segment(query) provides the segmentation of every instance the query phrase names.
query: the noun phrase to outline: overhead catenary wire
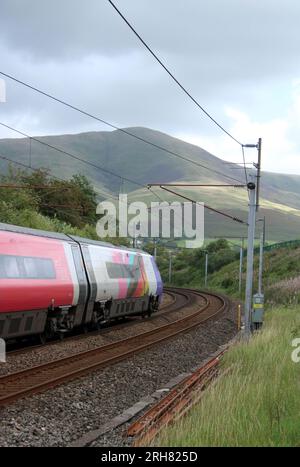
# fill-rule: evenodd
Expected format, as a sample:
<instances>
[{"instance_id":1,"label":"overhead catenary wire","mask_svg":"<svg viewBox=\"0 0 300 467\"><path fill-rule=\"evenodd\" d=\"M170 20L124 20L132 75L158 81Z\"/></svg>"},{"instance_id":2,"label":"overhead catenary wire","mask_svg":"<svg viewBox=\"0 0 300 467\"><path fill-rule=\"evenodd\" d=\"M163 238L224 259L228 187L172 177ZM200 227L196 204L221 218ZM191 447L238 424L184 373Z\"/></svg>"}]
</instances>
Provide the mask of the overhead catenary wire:
<instances>
[{"instance_id":1,"label":"overhead catenary wire","mask_svg":"<svg viewBox=\"0 0 300 467\"><path fill-rule=\"evenodd\" d=\"M34 171L38 170L38 169L23 163L8 158L2 155L0 155L0 159L1 159L19 166L25 169L30 169L28 170ZM105 199L110 200L108 199L113 199L124 205L128 206L128 202L121 200L116 196L102 192L97 188L97 193L103 196L104 198ZM68 180L60 178L56 176L51 173L51 177L56 180L59 181L64 181L62 182L68 181ZM158 199L162 200L159 196L159 195L150 190ZM27 186L28 188L32 188L32 186L28 185ZM57 211L62 212L64 212L58 209L56 209ZM71 214L67 214L69 215L71 216ZM73 217L75 218L75 216L72 216ZM63 188L66 189L68 188Z\"/></svg>"},{"instance_id":2,"label":"overhead catenary wire","mask_svg":"<svg viewBox=\"0 0 300 467\"><path fill-rule=\"evenodd\" d=\"M27 165L17 161L15 161L6 157L2 155L0 155L0 159L4 160L10 163L12 163L21 167L34 171L37 170ZM78 216L68 212L67 215L77 220L78 220ZM63 211L57 207L55 207L55 211L65 214L67 213L64 211ZM54 206L47 204L49 205L43 205L43 207L53 208L52 207ZM52 177L58 179L56 180L66 181L57 177L52 176ZM85 216L81 215L82 219L88 219L87 216ZM74 207L72 208L76 210Z\"/></svg>"},{"instance_id":3,"label":"overhead catenary wire","mask_svg":"<svg viewBox=\"0 0 300 467\"><path fill-rule=\"evenodd\" d=\"M25 164L19 161L15 161L15 160L5 157L7 156L0 155L0 159L1 159L10 163L12 163L21 167L25 169L28 169L33 171L40 170L37 168L35 168L30 165ZM116 197L114 197L110 195L108 196L106 193L102 192L97 188L97 193L101 195L106 198L112 198L119 199ZM65 182L69 180L67 180L62 178L60 178L56 176L51 173L51 177L56 180ZM68 188L64 188L62 189L66 189Z\"/></svg>"},{"instance_id":4,"label":"overhead catenary wire","mask_svg":"<svg viewBox=\"0 0 300 467\"><path fill-rule=\"evenodd\" d=\"M43 189L47 190L58 191L58 190L63 191L71 190L71 187L53 187L45 185L24 185L4 184L0 184L0 188L17 189L38 189L43 190Z\"/></svg>"},{"instance_id":5,"label":"overhead catenary wire","mask_svg":"<svg viewBox=\"0 0 300 467\"><path fill-rule=\"evenodd\" d=\"M0 121L0 125L1 125L26 137L38 142L39 143L49 147L53 149L63 153L71 157L81 160L80 158L68 152L47 143L29 135L1 122ZM151 185L144 185L121 176L110 171L108 172L118 177L122 180L126 180L141 186L148 189L153 195L163 202L163 199L156 193L151 189ZM226 217L238 222L242 223L244 222L235 217L224 213L209 206L205 205L205 208L225 216ZM25 164L19 163L18 164L24 167L33 170L37 170ZM10 162L17 163L10 159L0 155L0 158L6 160ZM180 196L189 200L195 203L195 201L174 192L172 193L176 195ZM172 192L172 190L168 190L162 186L159 186L166 191ZM82 161L89 164L96 165L82 159ZM129 203L124 203L127 204Z\"/></svg>"},{"instance_id":6,"label":"overhead catenary wire","mask_svg":"<svg viewBox=\"0 0 300 467\"><path fill-rule=\"evenodd\" d=\"M150 186L157 186L161 187L162 185L165 186L185 187L215 187L213 188L222 187L241 188L245 188L245 185L243 184L211 184L191 183L182 183L178 182L180 183L151 183L147 185Z\"/></svg>"},{"instance_id":7,"label":"overhead catenary wire","mask_svg":"<svg viewBox=\"0 0 300 467\"><path fill-rule=\"evenodd\" d=\"M27 138L31 141L32 140L64 154L75 159L99 169L100 170L110 174L120 179L122 184L125 180L142 188L146 189L152 193L155 197L161 201L163 201L161 197L156 193L151 190L148 186L131 179L127 178L109 170L103 168L97 165L85 160L74 154L52 145L41 140L28 134L14 128L0 121L0 125L1 125ZM108 196L99 190L97 188L97 192L103 196L109 199L114 199L118 201L127 206L128 206L128 203L119 199L117 196ZM32 169L31 158L30 159L30 166L22 164L25 168ZM60 180L64 180L57 177L52 177ZM30 145L30 155L31 153L31 143ZM5 156L0 158L5 159ZM10 160L11 163L15 161Z\"/></svg>"},{"instance_id":8,"label":"overhead catenary wire","mask_svg":"<svg viewBox=\"0 0 300 467\"><path fill-rule=\"evenodd\" d=\"M25 164L21 162L13 160L2 155L0 155L0 159L4 160L10 163L12 163L26 169L28 169L32 171L39 170L29 165ZM101 194L107 199L114 199L118 201L118 202L127 206L128 208L128 202L126 202L115 196L109 195L111 196L107 196L107 194L97 190L99 194ZM63 206L42 205L45 207L51 208L55 207L55 210L64 214L65 214L65 212L58 208ZM162 198L149 187L146 187L151 193L161 201L163 202ZM51 177L56 180L65 182L66 180L58 177L51 174ZM3 187L8 188L12 188L12 186L3 185L1 186L0 184L0 188ZM77 217L70 213L68 213L68 216L72 217L77 219ZM33 187L29 185L25 186L27 187L23 186L22 188L28 188L32 189ZM16 187L15 185L15 188L21 188L20 186ZM49 187L44 187L47 188L51 188ZM87 216L83 216L81 217L85 217ZM68 206L71 207L73 206Z\"/></svg>"},{"instance_id":9,"label":"overhead catenary wire","mask_svg":"<svg viewBox=\"0 0 300 467\"><path fill-rule=\"evenodd\" d=\"M191 94L180 82L175 76L157 55L145 41L132 25L112 1L108 0L111 5L140 41L155 59L159 63L172 79L180 88L193 102L206 116L226 134L239 145L242 146L242 143L237 139L218 122Z\"/></svg>"},{"instance_id":10,"label":"overhead catenary wire","mask_svg":"<svg viewBox=\"0 0 300 467\"><path fill-rule=\"evenodd\" d=\"M245 221L239 218L226 213L217 209L211 207L206 204L202 206L206 209L221 215L234 221L240 224L248 225L249 224ZM170 193L180 197L189 201L196 204L199 204L199 201L194 200L186 196L169 189L162 185L161 184L160 188Z\"/></svg>"},{"instance_id":11,"label":"overhead catenary wire","mask_svg":"<svg viewBox=\"0 0 300 467\"><path fill-rule=\"evenodd\" d=\"M191 94L180 82L158 56L151 48L141 36L125 16L119 9L112 0L108 0L111 5L135 35L150 53L154 58L163 68L168 74L171 78L180 88L207 117L216 125L227 135L239 145L241 146L244 164L245 167L245 162L244 149L243 144L238 140L215 119ZM245 168L245 175L246 185L248 182L247 177L246 166Z\"/></svg>"},{"instance_id":12,"label":"overhead catenary wire","mask_svg":"<svg viewBox=\"0 0 300 467\"><path fill-rule=\"evenodd\" d=\"M38 169L24 163L7 158L6 156L0 155L0 159L4 160L10 163L12 163L26 169L28 169L32 171L38 170ZM113 199L124 205L129 206L128 202L125 201L116 196L106 194L97 189L97 193L101 194L105 199L110 200L108 199ZM149 187L145 186L154 196L162 202L164 201L162 198ZM52 174L51 173L51 177L56 180L65 182L66 180L58 177ZM59 209L55 209L59 212L65 213ZM29 188L33 188L32 186L28 185L26 186ZM75 218L76 217L69 214L71 216ZM10 187L5 186L9 189ZM1 184L0 187L1 189Z\"/></svg>"},{"instance_id":13,"label":"overhead catenary wire","mask_svg":"<svg viewBox=\"0 0 300 467\"><path fill-rule=\"evenodd\" d=\"M249 225L246 222L238 218L211 207L207 205L204 205L205 208L241 224ZM35 172L36 169L31 166L25 164L8 158L0 154L0 159L4 160ZM198 202L188 197L181 194L175 192L162 186L159 187L177 196L187 200L193 203L198 203ZM58 208L63 206L42 205L43 207L52 208L61 213L65 214L65 212ZM158 194L153 191L150 185L146 188L161 201L165 201ZM71 213L68 213L68 216L77 219L77 216ZM66 181L53 175L51 176L57 180ZM128 205L129 204L123 201L124 204ZM111 197L119 200L120 201L117 197ZM85 216L81 216L84 218Z\"/></svg>"},{"instance_id":14,"label":"overhead catenary wire","mask_svg":"<svg viewBox=\"0 0 300 467\"><path fill-rule=\"evenodd\" d=\"M76 154L70 152L57 147L51 144L41 140L15 128L0 121L0 125L25 137L30 139L31 141L35 141L47 147L55 150L67 156L72 158L101 171L116 177L117 178L125 180L128 182L144 188L148 188L143 184L131 179L127 178L116 173L97 164L95 164L87 160L82 158Z\"/></svg>"},{"instance_id":15,"label":"overhead catenary wire","mask_svg":"<svg viewBox=\"0 0 300 467\"><path fill-rule=\"evenodd\" d=\"M152 142L133 133L123 128L121 128L109 122L75 106L40 89L36 87L14 77L0 70L1 75L18 83L32 90L69 108L91 118L108 126L140 141L157 149L165 152L173 156L190 163L196 166L200 167L229 179L236 181L241 182L241 181L233 177L211 168L171 150Z\"/></svg>"}]
</instances>

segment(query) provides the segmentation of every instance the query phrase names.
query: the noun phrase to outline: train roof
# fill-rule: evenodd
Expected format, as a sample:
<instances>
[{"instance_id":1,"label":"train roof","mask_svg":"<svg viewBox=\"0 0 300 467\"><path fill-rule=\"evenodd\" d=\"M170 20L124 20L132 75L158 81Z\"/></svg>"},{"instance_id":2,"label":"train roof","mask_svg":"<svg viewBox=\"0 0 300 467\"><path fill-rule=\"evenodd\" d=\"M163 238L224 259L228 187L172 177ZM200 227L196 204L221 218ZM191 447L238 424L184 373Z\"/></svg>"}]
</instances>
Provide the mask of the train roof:
<instances>
[{"instance_id":1,"label":"train roof","mask_svg":"<svg viewBox=\"0 0 300 467\"><path fill-rule=\"evenodd\" d=\"M119 249L128 251L132 251L142 253L147 255L148 253L144 251L139 249L129 248L125 246L117 245L112 244L112 243L95 240L90 239L77 236L69 235L70 238L79 243L84 243L98 246L102 246L110 248Z\"/></svg>"},{"instance_id":2,"label":"train roof","mask_svg":"<svg viewBox=\"0 0 300 467\"><path fill-rule=\"evenodd\" d=\"M52 232L36 229L24 227L8 224L0 223L0 230L5 231L29 235L44 237L66 241L70 242L70 240L77 243L81 243L101 246L109 248L113 248L118 249L129 251L133 251L141 253L148 255L148 253L142 250L138 249L128 248L124 246L114 245L112 243L94 240L82 237L70 235L65 234L56 232Z\"/></svg>"},{"instance_id":3,"label":"train roof","mask_svg":"<svg viewBox=\"0 0 300 467\"><path fill-rule=\"evenodd\" d=\"M24 227L8 224L0 223L0 230L5 231L16 233L45 237L62 240L69 241L70 239L68 236L62 233L52 232L36 229Z\"/></svg>"}]
</instances>

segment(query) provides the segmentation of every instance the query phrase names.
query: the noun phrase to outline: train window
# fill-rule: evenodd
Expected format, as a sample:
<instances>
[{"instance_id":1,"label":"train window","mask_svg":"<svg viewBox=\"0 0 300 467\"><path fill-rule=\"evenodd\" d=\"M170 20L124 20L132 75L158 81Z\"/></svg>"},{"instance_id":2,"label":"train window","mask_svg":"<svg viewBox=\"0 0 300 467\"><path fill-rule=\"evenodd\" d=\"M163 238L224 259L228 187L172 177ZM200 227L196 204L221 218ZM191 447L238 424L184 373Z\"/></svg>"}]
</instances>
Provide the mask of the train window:
<instances>
[{"instance_id":1,"label":"train window","mask_svg":"<svg viewBox=\"0 0 300 467\"><path fill-rule=\"evenodd\" d=\"M2 258L1 259L3 276L7 278L20 278L21 276L18 265L17 258L14 256L2 256Z\"/></svg>"},{"instance_id":2,"label":"train window","mask_svg":"<svg viewBox=\"0 0 300 467\"><path fill-rule=\"evenodd\" d=\"M106 262L107 271L110 278L112 279L116 279L123 278L123 272L122 265L118 263Z\"/></svg>"},{"instance_id":3,"label":"train window","mask_svg":"<svg viewBox=\"0 0 300 467\"><path fill-rule=\"evenodd\" d=\"M26 277L30 278L34 278L39 277L35 258L24 258L24 264Z\"/></svg>"},{"instance_id":4,"label":"train window","mask_svg":"<svg viewBox=\"0 0 300 467\"><path fill-rule=\"evenodd\" d=\"M128 278L134 278L135 276L135 267L133 265L125 264L123 266L122 264L125 274L125 276Z\"/></svg>"},{"instance_id":5,"label":"train window","mask_svg":"<svg viewBox=\"0 0 300 467\"><path fill-rule=\"evenodd\" d=\"M49 258L23 257L19 256L5 255L0 255L0 278L12 278L19 279L17 278L27 279L55 279L56 276L53 261Z\"/></svg>"},{"instance_id":6,"label":"train window","mask_svg":"<svg viewBox=\"0 0 300 467\"><path fill-rule=\"evenodd\" d=\"M138 268L134 265L115 263L110 262L106 262L107 271L110 278L113 279L118 279L122 278L129 279L134 279L137 274L136 270Z\"/></svg>"},{"instance_id":7,"label":"train window","mask_svg":"<svg viewBox=\"0 0 300 467\"><path fill-rule=\"evenodd\" d=\"M24 264L26 273L26 277L44 279L53 279L56 277L53 262L51 259L45 258L24 258Z\"/></svg>"},{"instance_id":8,"label":"train window","mask_svg":"<svg viewBox=\"0 0 300 467\"><path fill-rule=\"evenodd\" d=\"M37 261L37 265L39 273L39 277L41 277L47 279L55 279L56 277L54 265L52 260L48 259L38 258Z\"/></svg>"}]
</instances>

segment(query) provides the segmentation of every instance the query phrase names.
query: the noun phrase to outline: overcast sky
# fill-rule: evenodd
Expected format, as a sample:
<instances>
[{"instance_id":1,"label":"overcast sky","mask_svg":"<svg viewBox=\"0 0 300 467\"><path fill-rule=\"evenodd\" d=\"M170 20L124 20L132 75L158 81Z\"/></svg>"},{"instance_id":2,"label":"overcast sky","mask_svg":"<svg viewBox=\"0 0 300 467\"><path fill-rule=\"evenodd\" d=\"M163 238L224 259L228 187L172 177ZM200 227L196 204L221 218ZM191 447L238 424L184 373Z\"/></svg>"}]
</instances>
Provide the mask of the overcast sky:
<instances>
[{"instance_id":1,"label":"overcast sky","mask_svg":"<svg viewBox=\"0 0 300 467\"><path fill-rule=\"evenodd\" d=\"M202 105L239 140L245 143L255 143L259 137L263 137L263 170L300 174L300 1L293 0L115 0L116 4L147 42ZM162 131L196 144L227 160L241 162L241 149L208 120L180 90L136 38L106 0L0 0L0 70L38 87L121 127L144 126ZM32 135L70 133L110 129L6 79L6 103L0 102L0 120ZM0 137L16 137L13 133L0 127ZM248 150L246 154L248 162L256 158L255 150Z\"/></svg>"}]
</instances>

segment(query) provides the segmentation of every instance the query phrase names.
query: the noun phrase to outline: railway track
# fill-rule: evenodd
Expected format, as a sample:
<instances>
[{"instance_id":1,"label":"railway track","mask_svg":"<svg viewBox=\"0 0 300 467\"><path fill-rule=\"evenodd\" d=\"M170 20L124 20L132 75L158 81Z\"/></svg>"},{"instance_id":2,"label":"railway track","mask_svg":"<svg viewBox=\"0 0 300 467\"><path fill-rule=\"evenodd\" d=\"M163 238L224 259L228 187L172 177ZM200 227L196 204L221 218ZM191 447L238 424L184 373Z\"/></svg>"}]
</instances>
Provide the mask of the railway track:
<instances>
[{"instance_id":1,"label":"railway track","mask_svg":"<svg viewBox=\"0 0 300 467\"><path fill-rule=\"evenodd\" d=\"M42 349L61 343L63 346L65 341L71 342L83 340L92 336L103 335L110 332L112 329L116 330L130 326L133 324L141 321L141 316L132 316L122 320L121 325L119 321L112 321L99 330L86 332L81 331L80 334L74 334L66 335L60 342L60 339L54 339L43 344L37 342L33 344L29 342L24 342L13 344L8 346L7 355L12 356L24 354L33 350ZM169 291L165 291L163 292L171 298L170 302L160 307L159 311L152 315L150 319L153 321L157 318L177 310L177 308L181 308L184 299L188 304L188 299L183 295L180 297L180 293L176 293Z\"/></svg>"},{"instance_id":2,"label":"railway track","mask_svg":"<svg viewBox=\"0 0 300 467\"><path fill-rule=\"evenodd\" d=\"M230 305L225 297L210 293L203 293L190 289L166 288L166 292L176 294L175 306L177 311L191 305L196 309L189 315L149 331L90 350L77 353L71 356L55 360L49 363L39 365L1 377L0 378L0 405L6 405L26 396L42 391L77 378L92 371L111 365L126 358L193 328L224 311Z\"/></svg>"}]
</instances>

